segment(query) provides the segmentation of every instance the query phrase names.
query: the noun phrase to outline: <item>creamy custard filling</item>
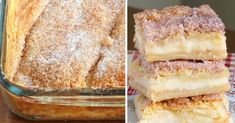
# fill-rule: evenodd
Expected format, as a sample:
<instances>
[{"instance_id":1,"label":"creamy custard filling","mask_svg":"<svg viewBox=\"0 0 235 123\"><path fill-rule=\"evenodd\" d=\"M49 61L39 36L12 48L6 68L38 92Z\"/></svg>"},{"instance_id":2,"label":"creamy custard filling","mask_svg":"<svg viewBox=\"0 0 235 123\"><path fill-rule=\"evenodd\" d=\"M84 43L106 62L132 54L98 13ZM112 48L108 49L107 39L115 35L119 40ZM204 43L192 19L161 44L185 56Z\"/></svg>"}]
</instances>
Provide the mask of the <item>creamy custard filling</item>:
<instances>
[{"instance_id":1,"label":"creamy custard filling","mask_svg":"<svg viewBox=\"0 0 235 123\"><path fill-rule=\"evenodd\" d=\"M171 43L166 43L162 45L157 44L157 42L147 42L145 48L146 53L147 53L166 54L178 52L182 52L189 53L195 51L200 51L204 52L209 50L210 51L217 50L221 51L225 51L226 49L226 42L225 44L226 37L219 33L217 34L212 33L206 34L199 34L195 33L197 34L191 34L194 36L190 36L190 35L186 37L181 35L179 36L177 36L173 39L172 39ZM162 42L166 42L165 41L162 41ZM170 41L166 41L167 42L169 42Z\"/></svg>"},{"instance_id":2,"label":"creamy custard filling","mask_svg":"<svg viewBox=\"0 0 235 123\"><path fill-rule=\"evenodd\" d=\"M160 76L156 78L154 78L145 73L144 72L143 68L139 66L134 63L131 67L133 68L129 71L132 71L130 76L134 76L132 79L138 86L142 86L142 87L147 89L150 90L164 91L169 90L169 91L174 90L187 90L203 88L208 87L212 87L227 84L229 75L227 69L226 69L223 71L218 73L217 77L214 76L214 74L210 76L209 77L207 73L205 77L203 77L203 74L196 74L195 77L185 74L185 76L177 76L180 74L171 74L168 76ZM139 75L137 76L134 75Z\"/></svg>"},{"instance_id":3,"label":"creamy custard filling","mask_svg":"<svg viewBox=\"0 0 235 123\"><path fill-rule=\"evenodd\" d=\"M195 51L199 51L203 52L208 51L213 51L217 50L222 51L226 51L226 42L225 44L226 37L221 33L217 32L206 33L202 33L202 34L198 32L188 33L190 34L186 36L182 35L179 35L179 34L172 37L170 37L166 39L153 42L154 41L146 41L142 35L140 30L136 29L136 35L135 33L136 41L136 48L144 50L145 53L148 54L161 54L180 53L190 53Z\"/></svg>"},{"instance_id":4,"label":"creamy custard filling","mask_svg":"<svg viewBox=\"0 0 235 123\"><path fill-rule=\"evenodd\" d=\"M139 87L140 86L149 90L153 90L159 92L163 91L186 90L194 90L207 87L213 87L223 85L228 83L228 77L213 78L207 79L203 79L203 78L195 80L196 79L184 79L176 77L166 78L160 78L162 79L154 78L150 78L146 76L139 76L135 78L136 85L137 83Z\"/></svg>"},{"instance_id":5,"label":"creamy custard filling","mask_svg":"<svg viewBox=\"0 0 235 123\"><path fill-rule=\"evenodd\" d=\"M186 80L186 81L182 79L175 77L165 80L149 79L147 83L145 83L145 86L149 86L151 89L160 91L167 90L188 90L192 89L195 90L199 88L212 87L222 85L227 83L228 82L228 78L226 77L206 79L204 81L203 77L202 79L195 80L191 79L192 80ZM142 80L141 78L140 80Z\"/></svg>"}]
</instances>

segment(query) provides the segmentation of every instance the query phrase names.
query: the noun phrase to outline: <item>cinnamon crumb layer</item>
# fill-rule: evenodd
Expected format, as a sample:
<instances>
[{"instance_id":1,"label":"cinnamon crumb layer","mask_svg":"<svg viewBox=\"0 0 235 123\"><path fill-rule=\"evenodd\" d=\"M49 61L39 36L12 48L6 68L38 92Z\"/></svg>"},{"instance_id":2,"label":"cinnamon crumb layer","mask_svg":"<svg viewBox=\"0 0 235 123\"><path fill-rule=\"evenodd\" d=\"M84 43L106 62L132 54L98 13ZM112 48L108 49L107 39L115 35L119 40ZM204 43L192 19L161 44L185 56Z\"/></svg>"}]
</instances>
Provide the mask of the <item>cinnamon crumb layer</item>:
<instances>
[{"instance_id":1,"label":"cinnamon crumb layer","mask_svg":"<svg viewBox=\"0 0 235 123\"><path fill-rule=\"evenodd\" d=\"M201 33L214 32L220 32L224 33L224 29L225 29L224 25L221 20L218 16L209 6L210 5L203 5L197 8L191 8L187 6L180 6L168 7L161 10L154 9L148 10L134 14L135 21L136 25L136 30L141 30L146 41L156 41L158 40L167 38L168 36L172 36L178 33L186 35L187 33L196 31Z\"/></svg>"}]
</instances>

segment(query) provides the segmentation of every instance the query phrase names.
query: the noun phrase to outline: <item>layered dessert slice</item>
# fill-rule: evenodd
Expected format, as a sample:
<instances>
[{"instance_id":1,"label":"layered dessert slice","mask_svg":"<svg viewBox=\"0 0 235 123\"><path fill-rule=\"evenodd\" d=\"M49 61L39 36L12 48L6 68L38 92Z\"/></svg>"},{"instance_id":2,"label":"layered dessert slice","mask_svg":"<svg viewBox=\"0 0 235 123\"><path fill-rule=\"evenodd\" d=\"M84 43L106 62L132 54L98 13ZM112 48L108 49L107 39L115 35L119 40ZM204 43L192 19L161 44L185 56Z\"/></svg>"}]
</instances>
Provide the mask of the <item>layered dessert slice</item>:
<instances>
[{"instance_id":1,"label":"layered dessert slice","mask_svg":"<svg viewBox=\"0 0 235 123\"><path fill-rule=\"evenodd\" d=\"M137 90L144 95L155 102L158 101L174 98L193 96L204 94L216 93L220 93L229 90L230 86L228 80L229 76L229 72L222 61L201 61L181 60L161 62L156 62L150 63L140 59L133 62L129 70L129 83L133 88Z\"/></svg>"},{"instance_id":2,"label":"layered dessert slice","mask_svg":"<svg viewBox=\"0 0 235 123\"><path fill-rule=\"evenodd\" d=\"M154 103L143 96L142 95L138 95L135 99L135 108L137 116L139 119L139 123L152 123L156 122L161 123L231 123L233 122L229 112L228 111L228 103L226 99L225 95L217 95L213 94L215 95L207 95L191 97L167 100L160 102Z\"/></svg>"},{"instance_id":3,"label":"layered dessert slice","mask_svg":"<svg viewBox=\"0 0 235 123\"><path fill-rule=\"evenodd\" d=\"M211 8L207 5L203 5L198 8L192 8L185 6L180 6L168 7L161 10L151 9L153 10L146 10L142 12L138 13L134 15L136 25L135 26L135 36L134 40L136 48L143 54L145 55L147 61L161 61L177 59L192 59L215 60L222 59L226 58L227 54L226 49L226 39L224 29L224 25L221 20Z\"/></svg>"}]
</instances>

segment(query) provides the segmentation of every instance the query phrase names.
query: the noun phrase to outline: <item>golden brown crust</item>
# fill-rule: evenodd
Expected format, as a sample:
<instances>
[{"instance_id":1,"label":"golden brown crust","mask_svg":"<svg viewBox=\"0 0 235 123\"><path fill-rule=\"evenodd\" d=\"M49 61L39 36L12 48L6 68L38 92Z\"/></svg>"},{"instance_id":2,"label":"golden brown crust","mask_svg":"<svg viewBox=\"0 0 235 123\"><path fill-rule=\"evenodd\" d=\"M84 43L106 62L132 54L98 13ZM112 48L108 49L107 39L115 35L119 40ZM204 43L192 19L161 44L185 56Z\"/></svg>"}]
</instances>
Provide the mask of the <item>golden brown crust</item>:
<instances>
[{"instance_id":1,"label":"golden brown crust","mask_svg":"<svg viewBox=\"0 0 235 123\"><path fill-rule=\"evenodd\" d=\"M102 40L103 40L109 36L114 25L117 17L123 7L124 1L117 0L83 1L61 1L52 0L48 4L40 16L32 27L29 34L27 35L26 42L19 69L18 69L13 80L27 86L43 88L52 88L56 89L85 87L87 86L85 82L88 74L92 67L99 62L99 58ZM124 75L119 78L124 79Z\"/></svg>"},{"instance_id":2,"label":"golden brown crust","mask_svg":"<svg viewBox=\"0 0 235 123\"><path fill-rule=\"evenodd\" d=\"M204 95L189 97L177 98L161 101L161 105L162 103L163 108L169 109L173 109L180 110L178 109L184 108L188 106L194 105L207 102L217 101L221 101L223 100L222 95L216 94L207 94L209 95Z\"/></svg>"},{"instance_id":3,"label":"golden brown crust","mask_svg":"<svg viewBox=\"0 0 235 123\"><path fill-rule=\"evenodd\" d=\"M6 27L6 55L6 60L4 64L4 70L5 74L8 79L12 80L13 76L17 69L21 58L23 47L24 49L25 42L24 40L27 34L28 34L31 27L37 19L38 17L41 13L48 2L48 0L8 0L7 3Z\"/></svg>"},{"instance_id":4,"label":"golden brown crust","mask_svg":"<svg viewBox=\"0 0 235 123\"><path fill-rule=\"evenodd\" d=\"M174 35L177 33L186 34L189 32L195 32L195 31L203 33L210 32L224 32L224 25L213 10L208 6L210 5L203 5L197 8L191 8L187 6L179 6L167 7L161 10L151 9L153 10L146 10L142 12L135 14L134 16L136 24L136 28L142 30L143 32L144 38L148 41L156 41L158 40L168 38L166 37Z\"/></svg>"}]
</instances>

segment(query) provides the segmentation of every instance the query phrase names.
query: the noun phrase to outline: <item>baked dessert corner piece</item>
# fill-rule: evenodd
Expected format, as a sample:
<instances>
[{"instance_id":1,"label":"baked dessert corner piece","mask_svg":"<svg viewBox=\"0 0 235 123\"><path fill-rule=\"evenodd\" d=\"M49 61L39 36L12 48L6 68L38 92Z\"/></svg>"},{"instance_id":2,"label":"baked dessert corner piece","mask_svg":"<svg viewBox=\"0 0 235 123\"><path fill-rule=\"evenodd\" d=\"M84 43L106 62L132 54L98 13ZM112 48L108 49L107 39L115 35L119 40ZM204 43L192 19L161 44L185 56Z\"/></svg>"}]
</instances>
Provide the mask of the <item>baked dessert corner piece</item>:
<instances>
[{"instance_id":1,"label":"baked dessert corner piece","mask_svg":"<svg viewBox=\"0 0 235 123\"><path fill-rule=\"evenodd\" d=\"M49 1L50 0L10 0L8 1L7 2L7 9L8 7L6 18L6 34L7 36L5 37L7 42L6 45L6 59L4 65L4 73L7 79L9 79L11 82L16 71L19 66L19 61L20 63L22 53L25 43L25 38L32 26L40 15Z\"/></svg>"},{"instance_id":2,"label":"baked dessert corner piece","mask_svg":"<svg viewBox=\"0 0 235 123\"><path fill-rule=\"evenodd\" d=\"M175 98L193 96L204 94L217 93L221 93L229 90L230 86L228 79L229 77L229 72L222 61L199 61L181 60L162 62L156 62L150 63L145 61L140 59L133 62L129 70L129 83L133 88L137 90L144 95L155 102L168 99Z\"/></svg>"},{"instance_id":3,"label":"baked dessert corner piece","mask_svg":"<svg viewBox=\"0 0 235 123\"><path fill-rule=\"evenodd\" d=\"M142 12L134 14L135 24L135 36L134 40L136 48L145 56L147 61L161 61L177 59L192 59L215 60L222 59L226 58L227 54L226 49L226 41L225 33L224 29L225 29L224 25L221 20L211 8L207 5L203 5L197 8L191 8L187 6L180 6L168 7L161 10L151 9L153 10L146 10Z\"/></svg>"},{"instance_id":4,"label":"baked dessert corner piece","mask_svg":"<svg viewBox=\"0 0 235 123\"><path fill-rule=\"evenodd\" d=\"M222 95L216 94L207 95L191 97L174 99L162 101L162 102L153 103L153 102L147 99L142 95L138 95L135 99L135 108L137 116L139 119L139 123L152 123L156 122L163 123L229 123L233 122L231 119L230 114L228 110L228 102L225 96L226 95L220 94Z\"/></svg>"}]
</instances>

